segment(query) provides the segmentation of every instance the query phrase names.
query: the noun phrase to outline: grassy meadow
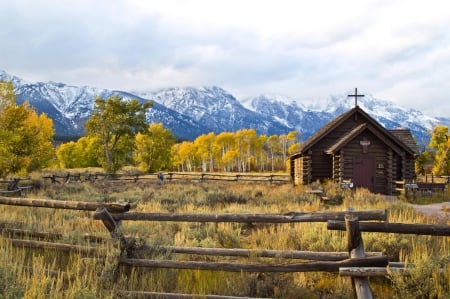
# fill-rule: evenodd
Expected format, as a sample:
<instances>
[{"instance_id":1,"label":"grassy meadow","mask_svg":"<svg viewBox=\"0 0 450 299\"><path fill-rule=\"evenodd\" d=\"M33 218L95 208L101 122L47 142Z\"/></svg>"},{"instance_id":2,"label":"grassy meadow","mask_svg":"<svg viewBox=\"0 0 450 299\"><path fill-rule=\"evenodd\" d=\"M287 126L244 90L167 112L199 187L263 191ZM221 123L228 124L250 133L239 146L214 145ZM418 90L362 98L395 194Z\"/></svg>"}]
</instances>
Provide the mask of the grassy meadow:
<instances>
[{"instance_id":1,"label":"grassy meadow","mask_svg":"<svg viewBox=\"0 0 450 299\"><path fill-rule=\"evenodd\" d=\"M172 292L190 294L208 294L236 296L286 298L354 298L351 279L334 273L242 273L217 271L129 268L117 265L120 251L101 221L93 220L93 212L23 207L0 205L0 222L2 226L62 234L60 242L90 246L106 249L107 254L87 255L47 249L33 249L13 246L5 234L0 239L0 298L142 298L123 291ZM120 182L99 181L92 183L51 184L49 180L41 179L45 174L40 173L32 175L32 184L36 187L26 195L30 198L103 202L129 201L134 212L223 213L284 213L296 211L344 210L351 207L357 210L388 209L389 222L449 224L448 219L424 216L409 206L403 198L393 200L361 190L351 193L331 184L313 187L324 188L327 196L338 204L323 204L317 196L305 193L305 187L262 183L210 182L170 182L160 185L156 181ZM145 244L152 248L138 257L155 259L261 263L291 263L300 261L280 258L271 259L253 256L247 258L206 256L178 254L160 248L164 245L198 247L323 251L347 251L345 232L327 230L325 223L266 224L123 221L120 230L125 236L136 239L136 245ZM450 298L450 243L448 237L369 233L363 233L365 251L381 251L389 256L390 261L404 261L412 268L409 275L392 274L384 278L370 278L370 284L375 298ZM104 238L104 242L98 243L85 240L87 234ZM449 199L448 193L435 200Z\"/></svg>"}]
</instances>

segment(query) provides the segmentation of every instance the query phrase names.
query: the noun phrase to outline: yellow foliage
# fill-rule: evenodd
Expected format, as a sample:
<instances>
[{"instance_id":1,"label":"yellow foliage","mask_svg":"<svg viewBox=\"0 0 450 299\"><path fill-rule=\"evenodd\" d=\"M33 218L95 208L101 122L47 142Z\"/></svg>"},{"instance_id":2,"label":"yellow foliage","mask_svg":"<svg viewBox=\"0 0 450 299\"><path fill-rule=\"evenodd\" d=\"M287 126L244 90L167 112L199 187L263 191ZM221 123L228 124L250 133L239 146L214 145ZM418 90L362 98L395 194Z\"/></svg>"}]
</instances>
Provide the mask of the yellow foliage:
<instances>
[{"instance_id":1,"label":"yellow foliage","mask_svg":"<svg viewBox=\"0 0 450 299\"><path fill-rule=\"evenodd\" d=\"M31 171L40 169L49 165L54 156L52 140L54 134L53 121L44 114L39 115L36 111L31 108L27 102L20 105L16 105L15 98L11 96L10 85L0 84L0 136L1 140L0 145L0 177L4 177L8 175L25 175Z\"/></svg>"}]
</instances>

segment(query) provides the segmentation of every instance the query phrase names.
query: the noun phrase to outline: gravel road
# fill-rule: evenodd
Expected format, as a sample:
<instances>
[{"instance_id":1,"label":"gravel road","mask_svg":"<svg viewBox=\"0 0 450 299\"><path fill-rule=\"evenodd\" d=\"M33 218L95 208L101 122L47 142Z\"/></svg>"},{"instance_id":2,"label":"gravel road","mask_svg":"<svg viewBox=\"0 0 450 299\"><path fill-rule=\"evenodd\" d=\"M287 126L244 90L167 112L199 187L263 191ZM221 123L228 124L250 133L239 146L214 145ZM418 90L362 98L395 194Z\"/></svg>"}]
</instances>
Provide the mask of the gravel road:
<instances>
[{"instance_id":1,"label":"gravel road","mask_svg":"<svg viewBox=\"0 0 450 299\"><path fill-rule=\"evenodd\" d=\"M449 217L450 217L450 213L442 209L445 209L450 212L450 202L441 202L443 203L438 203L426 205L421 205L411 204L412 207L417 210L423 213L424 215L428 216Z\"/></svg>"}]
</instances>

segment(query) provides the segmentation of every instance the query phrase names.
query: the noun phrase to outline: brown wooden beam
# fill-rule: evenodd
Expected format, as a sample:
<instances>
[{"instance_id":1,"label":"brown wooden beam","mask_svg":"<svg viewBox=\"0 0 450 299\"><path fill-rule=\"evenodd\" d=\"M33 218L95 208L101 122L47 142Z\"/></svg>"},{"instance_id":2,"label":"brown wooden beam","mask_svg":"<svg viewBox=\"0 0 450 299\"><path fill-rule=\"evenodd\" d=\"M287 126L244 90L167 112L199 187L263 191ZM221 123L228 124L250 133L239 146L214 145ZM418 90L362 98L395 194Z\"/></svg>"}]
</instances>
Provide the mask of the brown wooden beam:
<instances>
[{"instance_id":1,"label":"brown wooden beam","mask_svg":"<svg viewBox=\"0 0 450 299\"><path fill-rule=\"evenodd\" d=\"M126 298L131 297L129 298L133 298L162 299L160 298L169 299L193 299L197 298L212 299L270 299L268 298L244 297L243 297L216 295L191 294L172 293L158 292L133 291L118 291L116 295L123 296Z\"/></svg>"},{"instance_id":2,"label":"brown wooden beam","mask_svg":"<svg viewBox=\"0 0 450 299\"><path fill-rule=\"evenodd\" d=\"M236 263L214 262L190 261L158 260L120 258L119 264L124 266L154 268L168 268L185 269L208 270L218 271L241 272L314 272L338 272L340 267L386 267L388 264L388 257L384 255L382 256L378 256L362 258L356 258L339 261L326 261L310 262L290 264L264 264L244 264Z\"/></svg>"},{"instance_id":3,"label":"brown wooden beam","mask_svg":"<svg viewBox=\"0 0 450 299\"><path fill-rule=\"evenodd\" d=\"M330 220L344 220L346 214L357 216L361 220L387 220L387 214L386 210L370 210L368 211L362 211L348 212L344 211L326 212L294 212L283 214L207 214L185 213L137 213L113 214L113 217L117 220L151 221L170 221L193 222L230 222L253 223L282 223L305 222L326 222Z\"/></svg>"},{"instance_id":4,"label":"brown wooden beam","mask_svg":"<svg viewBox=\"0 0 450 299\"><path fill-rule=\"evenodd\" d=\"M40 239L44 239L48 241L53 241L63 239L63 234L59 233L45 232L41 232L32 230L24 229L20 229L5 227L5 223L0 223L0 231L2 235L10 238L18 237L35 238ZM106 242L108 239L104 237L86 234L81 237L90 242L99 243Z\"/></svg>"},{"instance_id":5,"label":"brown wooden beam","mask_svg":"<svg viewBox=\"0 0 450 299\"><path fill-rule=\"evenodd\" d=\"M381 223L375 222L360 222L359 227L362 232L377 232L392 233L411 234L422 235L445 236L450 236L450 225L426 224L418 224L396 223L391 223L385 222ZM345 223L341 221L328 221L327 226L328 230L345 230Z\"/></svg>"},{"instance_id":6,"label":"brown wooden beam","mask_svg":"<svg viewBox=\"0 0 450 299\"><path fill-rule=\"evenodd\" d=\"M337 261L350 258L348 252L322 252L306 251L284 250L275 250L241 249L219 248L180 247L172 246L156 246L147 245L142 248L142 250L154 251L163 250L170 253L181 254L208 255L219 256L228 256L251 257L265 257L274 258L297 259L327 261ZM383 252L367 252L366 256L381 256Z\"/></svg>"},{"instance_id":7,"label":"brown wooden beam","mask_svg":"<svg viewBox=\"0 0 450 299\"><path fill-rule=\"evenodd\" d=\"M349 216L351 215L345 217L345 226L347 234L347 238L348 248L350 255L350 260L360 259L365 257L363 242L359 226L359 219L355 216ZM353 276L352 279L352 283L357 299L372 299L373 297L369 282L368 277L360 276Z\"/></svg>"},{"instance_id":8,"label":"brown wooden beam","mask_svg":"<svg viewBox=\"0 0 450 299\"><path fill-rule=\"evenodd\" d=\"M14 246L19 246L32 248L51 249L69 252L76 252L82 254L93 255L106 256L106 250L101 248L93 247L89 246L79 245L60 243L47 242L43 241L39 241L16 239L6 239Z\"/></svg>"},{"instance_id":9,"label":"brown wooden beam","mask_svg":"<svg viewBox=\"0 0 450 299\"><path fill-rule=\"evenodd\" d=\"M80 210L95 211L99 208L106 208L109 212L114 213L121 213L126 212L130 210L130 204L126 202L110 203L83 202L77 201L67 201L44 199L18 198L10 197L6 197L0 196L0 204L7 205L22 206L37 207L54 208L61 209Z\"/></svg>"},{"instance_id":10,"label":"brown wooden beam","mask_svg":"<svg viewBox=\"0 0 450 299\"><path fill-rule=\"evenodd\" d=\"M383 277L392 272L405 274L409 271L405 268L391 268L389 269L385 267L343 267L339 269L339 275L341 276L360 277Z\"/></svg>"}]
</instances>

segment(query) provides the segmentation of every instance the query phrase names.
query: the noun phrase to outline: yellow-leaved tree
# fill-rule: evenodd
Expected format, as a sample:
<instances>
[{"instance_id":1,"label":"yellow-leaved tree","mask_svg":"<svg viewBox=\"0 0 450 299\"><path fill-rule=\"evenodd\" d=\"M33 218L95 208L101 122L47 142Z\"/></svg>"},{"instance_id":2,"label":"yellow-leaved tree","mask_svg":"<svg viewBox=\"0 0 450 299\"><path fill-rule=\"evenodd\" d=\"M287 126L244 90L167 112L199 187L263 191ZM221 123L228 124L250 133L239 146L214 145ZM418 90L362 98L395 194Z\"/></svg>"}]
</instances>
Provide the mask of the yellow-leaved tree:
<instances>
[{"instance_id":1,"label":"yellow-leaved tree","mask_svg":"<svg viewBox=\"0 0 450 299\"><path fill-rule=\"evenodd\" d=\"M134 158L140 169L149 172L153 172L170 168L172 160L172 147L175 143L175 138L169 129L163 128L163 123L153 123L149 125L148 130L143 133L138 133L135 138L135 145Z\"/></svg>"},{"instance_id":2,"label":"yellow-leaved tree","mask_svg":"<svg viewBox=\"0 0 450 299\"><path fill-rule=\"evenodd\" d=\"M434 156L433 174L437 175L448 175L450 172L450 140L449 129L447 126L437 125L433 130L429 146L433 150Z\"/></svg>"},{"instance_id":3,"label":"yellow-leaved tree","mask_svg":"<svg viewBox=\"0 0 450 299\"><path fill-rule=\"evenodd\" d=\"M131 155L134 149L134 145L135 137L138 132L142 132L147 128L146 117L147 110L152 107L153 103L149 101L141 103L136 99L125 100L116 95L105 99L98 97L95 100L95 104L90 118L85 124L86 136L96 138L100 142L102 149L102 154L99 158L99 162L107 172L114 173L120 169L129 162L132 162Z\"/></svg>"},{"instance_id":4,"label":"yellow-leaved tree","mask_svg":"<svg viewBox=\"0 0 450 299\"><path fill-rule=\"evenodd\" d=\"M194 144L196 146L198 158L199 156L201 160L202 171L207 171L214 172L214 149L215 135L212 131L211 133L200 135L195 139Z\"/></svg>"},{"instance_id":5,"label":"yellow-leaved tree","mask_svg":"<svg viewBox=\"0 0 450 299\"><path fill-rule=\"evenodd\" d=\"M184 141L181 143L173 146L172 148L173 162L173 166L177 167L181 171L189 171L187 172L195 171L196 169L198 157L197 156L197 149L193 142L188 141Z\"/></svg>"},{"instance_id":6,"label":"yellow-leaved tree","mask_svg":"<svg viewBox=\"0 0 450 299\"><path fill-rule=\"evenodd\" d=\"M48 166L54 157L54 151L52 141L54 133L53 121L44 114L39 114L26 102L20 105L16 105L16 99L14 93L14 88L11 82L0 82L0 177L5 177L11 175L25 175L32 171Z\"/></svg>"},{"instance_id":7,"label":"yellow-leaved tree","mask_svg":"<svg viewBox=\"0 0 450 299\"><path fill-rule=\"evenodd\" d=\"M218 152L217 163L221 170L226 171L231 171L235 165L237 156L236 145L236 141L235 134L231 132L222 132L216 136L215 141L215 147Z\"/></svg>"},{"instance_id":8,"label":"yellow-leaved tree","mask_svg":"<svg viewBox=\"0 0 450 299\"><path fill-rule=\"evenodd\" d=\"M77 168L92 167L96 167L100 166L99 159L102 153L101 148L101 144L98 138L90 136L86 136L79 138L76 142L72 141L62 144L57 148L56 153L57 158L61 168Z\"/></svg>"}]
</instances>

